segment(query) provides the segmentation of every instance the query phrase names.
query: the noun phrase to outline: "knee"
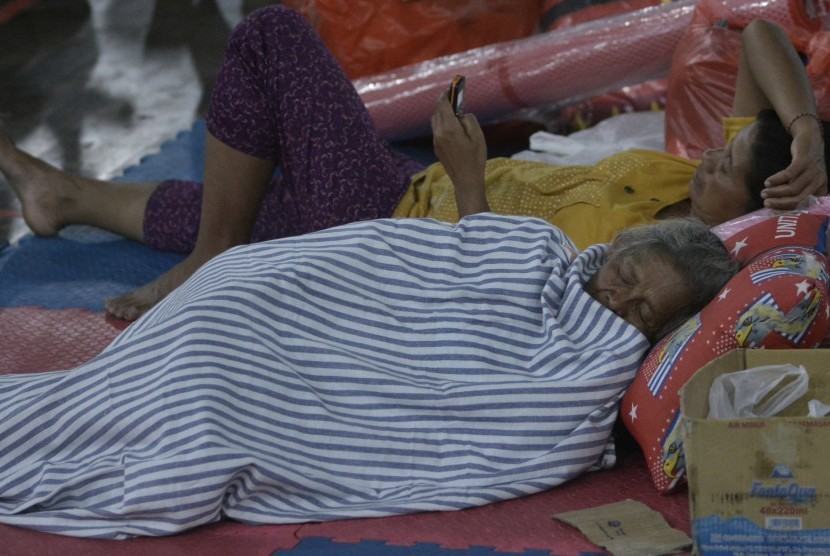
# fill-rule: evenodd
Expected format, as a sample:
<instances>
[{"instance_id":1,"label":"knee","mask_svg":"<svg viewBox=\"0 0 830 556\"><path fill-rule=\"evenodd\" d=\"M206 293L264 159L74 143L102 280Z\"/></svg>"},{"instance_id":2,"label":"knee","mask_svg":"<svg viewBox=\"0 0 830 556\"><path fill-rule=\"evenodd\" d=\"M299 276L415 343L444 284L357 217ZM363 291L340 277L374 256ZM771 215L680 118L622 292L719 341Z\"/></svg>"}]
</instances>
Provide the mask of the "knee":
<instances>
[{"instance_id":1,"label":"knee","mask_svg":"<svg viewBox=\"0 0 830 556\"><path fill-rule=\"evenodd\" d=\"M248 14L235 28L232 35L246 35L253 30L258 33L289 29L302 30L311 29L311 27L303 16L296 11L286 6L279 4L272 4L255 10Z\"/></svg>"}]
</instances>

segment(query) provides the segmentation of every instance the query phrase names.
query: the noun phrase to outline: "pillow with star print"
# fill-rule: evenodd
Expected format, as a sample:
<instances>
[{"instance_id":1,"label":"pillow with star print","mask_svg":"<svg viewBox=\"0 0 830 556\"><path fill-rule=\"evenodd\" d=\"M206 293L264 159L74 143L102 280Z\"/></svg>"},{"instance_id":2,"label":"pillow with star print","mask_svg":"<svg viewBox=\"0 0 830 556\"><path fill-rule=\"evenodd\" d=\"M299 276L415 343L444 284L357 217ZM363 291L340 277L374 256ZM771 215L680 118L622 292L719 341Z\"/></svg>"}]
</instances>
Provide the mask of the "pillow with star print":
<instances>
[{"instance_id":1,"label":"pillow with star print","mask_svg":"<svg viewBox=\"0 0 830 556\"><path fill-rule=\"evenodd\" d=\"M790 212L781 215L771 216L724 240L725 245L734 259L746 264L758 255L777 247L794 246L806 247L826 254L826 235L830 219L827 215L806 213Z\"/></svg>"},{"instance_id":2,"label":"pillow with star print","mask_svg":"<svg viewBox=\"0 0 830 556\"><path fill-rule=\"evenodd\" d=\"M621 418L644 452L652 479L659 492L667 493L685 482L685 461L678 436L679 406L678 391L695 372L710 361L735 348L811 348L820 346L828 331L828 273L830 269L826 256L818 250L798 246L776 248L755 258L740 271L704 309L654 346L642 364L635 379L622 400Z\"/></svg>"}]
</instances>

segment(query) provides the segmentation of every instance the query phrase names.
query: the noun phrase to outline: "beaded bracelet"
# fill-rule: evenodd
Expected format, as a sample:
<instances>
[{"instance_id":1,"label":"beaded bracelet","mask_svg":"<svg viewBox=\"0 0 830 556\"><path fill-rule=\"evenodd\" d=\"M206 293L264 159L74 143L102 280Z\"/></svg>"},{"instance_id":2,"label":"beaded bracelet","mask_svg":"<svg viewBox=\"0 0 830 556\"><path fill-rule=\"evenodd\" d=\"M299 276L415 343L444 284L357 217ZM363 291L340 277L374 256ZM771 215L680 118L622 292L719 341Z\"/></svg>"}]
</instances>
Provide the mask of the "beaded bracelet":
<instances>
[{"instance_id":1,"label":"beaded bracelet","mask_svg":"<svg viewBox=\"0 0 830 556\"><path fill-rule=\"evenodd\" d=\"M819 128L822 136L823 136L823 124L821 119L815 114L808 112L804 112L795 116L789 123L786 128L788 133L792 136L791 129L792 125L798 120L804 117L811 117L819 124Z\"/></svg>"}]
</instances>

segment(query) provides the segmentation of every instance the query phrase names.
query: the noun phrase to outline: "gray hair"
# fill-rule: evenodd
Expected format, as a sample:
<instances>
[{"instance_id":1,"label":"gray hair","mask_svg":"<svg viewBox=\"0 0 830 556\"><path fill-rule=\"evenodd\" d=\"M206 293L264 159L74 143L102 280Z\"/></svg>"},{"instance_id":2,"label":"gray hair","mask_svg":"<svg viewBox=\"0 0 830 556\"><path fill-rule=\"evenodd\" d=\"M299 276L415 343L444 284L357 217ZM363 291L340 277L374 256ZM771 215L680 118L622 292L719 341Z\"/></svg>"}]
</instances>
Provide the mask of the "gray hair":
<instances>
[{"instance_id":1,"label":"gray hair","mask_svg":"<svg viewBox=\"0 0 830 556\"><path fill-rule=\"evenodd\" d=\"M663 221L658 223L624 230L615 237L609 252L609 260L618 257L629 257L640 261L658 255L668 261L678 271L691 298L689 303L684 307L657 332L654 341L666 335L699 311L715 297L723 287L741 269L741 263L732 259L720 239L702 222L693 218L681 218Z\"/></svg>"}]
</instances>

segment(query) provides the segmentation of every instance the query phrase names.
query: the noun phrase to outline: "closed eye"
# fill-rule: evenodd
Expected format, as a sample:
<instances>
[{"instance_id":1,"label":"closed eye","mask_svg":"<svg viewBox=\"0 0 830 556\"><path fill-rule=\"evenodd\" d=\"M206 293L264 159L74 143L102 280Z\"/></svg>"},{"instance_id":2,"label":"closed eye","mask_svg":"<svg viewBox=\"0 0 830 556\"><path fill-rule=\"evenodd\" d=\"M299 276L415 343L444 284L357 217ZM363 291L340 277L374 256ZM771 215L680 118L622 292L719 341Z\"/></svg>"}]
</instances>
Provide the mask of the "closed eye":
<instances>
[{"instance_id":1,"label":"closed eye","mask_svg":"<svg viewBox=\"0 0 830 556\"><path fill-rule=\"evenodd\" d=\"M647 335L652 334L655 330L653 323L653 312L646 299L635 300L636 306L632 307L633 311L631 315L636 317L640 324L639 328ZM626 263L620 265L618 271L619 278L622 284L627 287L633 289L635 288L640 279L636 272L630 266L631 262L626 260Z\"/></svg>"},{"instance_id":2,"label":"closed eye","mask_svg":"<svg viewBox=\"0 0 830 556\"><path fill-rule=\"evenodd\" d=\"M630 270L627 264L620 263L618 266L618 275L622 283L631 288L634 284L634 280L630 274Z\"/></svg>"},{"instance_id":3,"label":"closed eye","mask_svg":"<svg viewBox=\"0 0 830 556\"><path fill-rule=\"evenodd\" d=\"M650 307L647 302L644 301L639 304L638 309L638 316L645 329L647 329L649 333L655 332L656 327L654 325L652 321L653 313Z\"/></svg>"}]
</instances>

